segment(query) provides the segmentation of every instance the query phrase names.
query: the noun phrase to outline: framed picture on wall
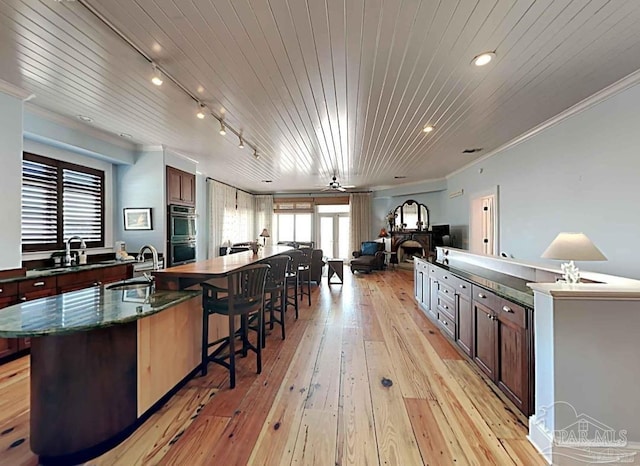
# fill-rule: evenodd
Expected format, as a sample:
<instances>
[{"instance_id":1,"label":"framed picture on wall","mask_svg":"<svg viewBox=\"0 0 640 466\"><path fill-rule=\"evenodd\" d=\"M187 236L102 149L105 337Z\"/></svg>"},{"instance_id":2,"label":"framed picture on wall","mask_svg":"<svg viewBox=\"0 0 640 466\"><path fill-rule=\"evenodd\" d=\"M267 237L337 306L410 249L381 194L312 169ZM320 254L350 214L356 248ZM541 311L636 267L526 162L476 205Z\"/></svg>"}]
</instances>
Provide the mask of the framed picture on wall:
<instances>
[{"instance_id":1,"label":"framed picture on wall","mask_svg":"<svg viewBox=\"0 0 640 466\"><path fill-rule=\"evenodd\" d=\"M124 218L124 230L152 230L152 208L123 208Z\"/></svg>"}]
</instances>

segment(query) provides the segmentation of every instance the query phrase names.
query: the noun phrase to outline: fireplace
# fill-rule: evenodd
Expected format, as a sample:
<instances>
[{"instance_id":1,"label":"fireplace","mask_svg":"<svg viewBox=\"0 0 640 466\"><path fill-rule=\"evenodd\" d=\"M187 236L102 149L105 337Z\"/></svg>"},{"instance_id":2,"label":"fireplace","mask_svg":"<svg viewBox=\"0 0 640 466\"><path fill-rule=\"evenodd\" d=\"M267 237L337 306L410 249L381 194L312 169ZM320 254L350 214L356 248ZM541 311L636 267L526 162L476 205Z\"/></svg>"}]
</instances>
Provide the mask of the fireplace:
<instances>
[{"instance_id":1,"label":"fireplace","mask_svg":"<svg viewBox=\"0 0 640 466\"><path fill-rule=\"evenodd\" d=\"M432 240L431 232L391 232L391 252L395 252L395 259L400 264L411 262L415 256L427 258L431 252Z\"/></svg>"}]
</instances>

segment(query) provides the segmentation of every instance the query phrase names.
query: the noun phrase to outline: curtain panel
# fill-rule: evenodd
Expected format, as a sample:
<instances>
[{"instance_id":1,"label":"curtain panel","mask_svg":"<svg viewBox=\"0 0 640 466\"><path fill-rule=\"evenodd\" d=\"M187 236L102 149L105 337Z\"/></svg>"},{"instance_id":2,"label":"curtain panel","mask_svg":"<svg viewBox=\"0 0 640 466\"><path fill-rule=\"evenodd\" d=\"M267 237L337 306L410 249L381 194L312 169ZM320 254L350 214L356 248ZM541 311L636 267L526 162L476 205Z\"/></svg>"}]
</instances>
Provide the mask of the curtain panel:
<instances>
[{"instance_id":1,"label":"curtain panel","mask_svg":"<svg viewBox=\"0 0 640 466\"><path fill-rule=\"evenodd\" d=\"M369 240L371 236L371 193L354 193L350 195L350 229L351 251L360 250L361 242Z\"/></svg>"},{"instance_id":2,"label":"curtain panel","mask_svg":"<svg viewBox=\"0 0 640 466\"><path fill-rule=\"evenodd\" d=\"M260 239L259 236L265 228L271 236L265 239L267 245L273 244L273 240L275 233L273 226L273 195L255 195L255 227L256 237Z\"/></svg>"}]
</instances>

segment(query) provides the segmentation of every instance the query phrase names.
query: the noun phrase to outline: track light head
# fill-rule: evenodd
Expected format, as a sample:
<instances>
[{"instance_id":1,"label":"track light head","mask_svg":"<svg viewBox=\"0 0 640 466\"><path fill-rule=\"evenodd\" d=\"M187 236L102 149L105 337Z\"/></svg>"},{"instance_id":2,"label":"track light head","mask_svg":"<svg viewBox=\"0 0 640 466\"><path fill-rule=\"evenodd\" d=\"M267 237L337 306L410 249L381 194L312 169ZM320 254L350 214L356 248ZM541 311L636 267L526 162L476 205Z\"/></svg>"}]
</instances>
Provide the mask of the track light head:
<instances>
[{"instance_id":1,"label":"track light head","mask_svg":"<svg viewBox=\"0 0 640 466\"><path fill-rule=\"evenodd\" d=\"M223 120L220 120L220 127L219 134L224 136L225 134L226 136L226 128Z\"/></svg>"},{"instance_id":2,"label":"track light head","mask_svg":"<svg viewBox=\"0 0 640 466\"><path fill-rule=\"evenodd\" d=\"M204 119L206 115L206 106L201 103L199 103L198 106L198 111L196 114L197 118L202 119Z\"/></svg>"},{"instance_id":3,"label":"track light head","mask_svg":"<svg viewBox=\"0 0 640 466\"><path fill-rule=\"evenodd\" d=\"M239 141L238 148L243 149L244 149L245 145L244 147L244 142L242 136L243 135L239 135Z\"/></svg>"},{"instance_id":4,"label":"track light head","mask_svg":"<svg viewBox=\"0 0 640 466\"><path fill-rule=\"evenodd\" d=\"M260 157L256 148L254 148L254 152L253 155L255 159L259 159L259 157Z\"/></svg>"},{"instance_id":5,"label":"track light head","mask_svg":"<svg viewBox=\"0 0 640 466\"><path fill-rule=\"evenodd\" d=\"M153 75L151 81L154 85L159 86L163 85L163 81L162 76L160 71L155 64L152 64L153 71Z\"/></svg>"}]
</instances>

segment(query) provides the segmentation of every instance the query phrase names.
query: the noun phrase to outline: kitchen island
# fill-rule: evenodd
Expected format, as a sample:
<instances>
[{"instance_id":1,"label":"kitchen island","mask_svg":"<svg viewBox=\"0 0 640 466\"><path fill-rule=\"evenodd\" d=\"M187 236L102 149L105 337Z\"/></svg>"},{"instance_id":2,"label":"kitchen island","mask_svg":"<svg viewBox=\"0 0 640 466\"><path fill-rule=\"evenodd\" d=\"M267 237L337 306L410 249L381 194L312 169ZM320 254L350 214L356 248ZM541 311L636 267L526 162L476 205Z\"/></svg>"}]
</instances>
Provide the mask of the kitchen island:
<instances>
[{"instance_id":1,"label":"kitchen island","mask_svg":"<svg viewBox=\"0 0 640 466\"><path fill-rule=\"evenodd\" d=\"M160 404L182 380L188 378L199 363L201 323L200 314L192 315L195 309L199 310L200 293L196 291L155 291L151 285L126 283L104 287L98 286L10 306L0 313L0 337L13 338L31 337L31 390L30 415L31 450L39 456L41 464L76 464L110 449L133 431L155 406Z\"/></svg>"}]
</instances>

